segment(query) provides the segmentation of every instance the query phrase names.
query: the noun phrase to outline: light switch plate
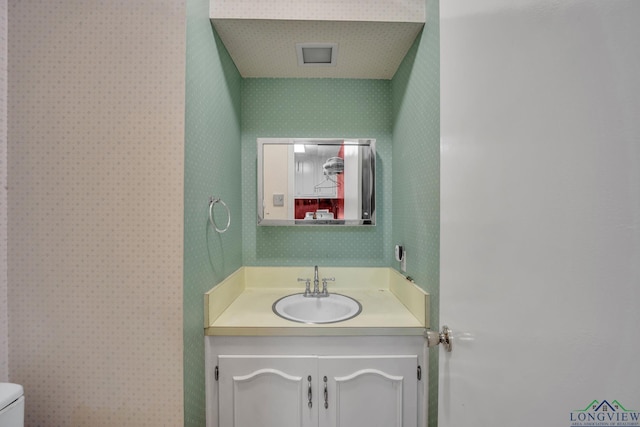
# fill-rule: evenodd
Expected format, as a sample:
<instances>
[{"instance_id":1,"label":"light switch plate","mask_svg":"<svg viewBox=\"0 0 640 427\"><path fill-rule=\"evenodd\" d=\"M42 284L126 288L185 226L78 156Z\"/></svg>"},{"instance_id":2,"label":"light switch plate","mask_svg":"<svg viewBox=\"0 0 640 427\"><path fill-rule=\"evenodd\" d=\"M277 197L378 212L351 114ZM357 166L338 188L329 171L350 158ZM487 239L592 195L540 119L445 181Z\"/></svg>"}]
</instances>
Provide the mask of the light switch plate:
<instances>
[{"instance_id":1,"label":"light switch plate","mask_svg":"<svg viewBox=\"0 0 640 427\"><path fill-rule=\"evenodd\" d=\"M273 194L273 206L276 207L280 207L284 206L284 194Z\"/></svg>"}]
</instances>

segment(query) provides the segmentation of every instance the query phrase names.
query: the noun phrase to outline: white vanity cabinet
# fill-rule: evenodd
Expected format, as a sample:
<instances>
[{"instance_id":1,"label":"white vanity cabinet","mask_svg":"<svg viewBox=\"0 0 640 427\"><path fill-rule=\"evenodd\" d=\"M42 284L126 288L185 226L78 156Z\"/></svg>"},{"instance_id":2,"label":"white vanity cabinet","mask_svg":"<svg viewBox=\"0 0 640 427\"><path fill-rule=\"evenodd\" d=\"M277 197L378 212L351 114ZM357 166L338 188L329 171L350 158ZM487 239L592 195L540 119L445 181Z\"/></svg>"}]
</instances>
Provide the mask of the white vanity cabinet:
<instances>
[{"instance_id":1,"label":"white vanity cabinet","mask_svg":"<svg viewBox=\"0 0 640 427\"><path fill-rule=\"evenodd\" d=\"M426 364L426 351L422 337L409 336L323 337L207 337L207 427L332 427L343 426L392 427L416 427L425 423L426 378L418 379L419 373Z\"/></svg>"},{"instance_id":2,"label":"white vanity cabinet","mask_svg":"<svg viewBox=\"0 0 640 427\"><path fill-rule=\"evenodd\" d=\"M417 406L418 384L417 376L418 362L418 355L399 355L397 356L383 356L325 357L319 359L319 377L323 382L319 384L323 390L319 400L324 400L324 381L326 376L327 392L327 401L321 403L319 410L319 425L324 427L343 426L399 427L406 426L417 426Z\"/></svg>"},{"instance_id":3,"label":"white vanity cabinet","mask_svg":"<svg viewBox=\"0 0 640 427\"><path fill-rule=\"evenodd\" d=\"M268 356L220 355L218 358L219 426L250 427L256 426L293 427L308 427L317 426L318 409L317 404L317 370L316 359L312 357L280 356Z\"/></svg>"}]
</instances>

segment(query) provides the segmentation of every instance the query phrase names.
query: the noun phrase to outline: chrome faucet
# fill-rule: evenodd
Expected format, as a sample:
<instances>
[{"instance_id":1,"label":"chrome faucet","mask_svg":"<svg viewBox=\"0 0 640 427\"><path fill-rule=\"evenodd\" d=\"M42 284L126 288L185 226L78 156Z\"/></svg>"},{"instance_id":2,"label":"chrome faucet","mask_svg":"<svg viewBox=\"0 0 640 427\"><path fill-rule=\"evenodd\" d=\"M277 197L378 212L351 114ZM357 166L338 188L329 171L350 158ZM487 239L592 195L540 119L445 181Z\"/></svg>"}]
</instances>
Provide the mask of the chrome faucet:
<instances>
[{"instance_id":1,"label":"chrome faucet","mask_svg":"<svg viewBox=\"0 0 640 427\"><path fill-rule=\"evenodd\" d=\"M300 282L305 282L305 288L304 297L326 297L330 295L327 288L327 281L335 281L335 277L319 279L318 267L317 264L314 268L313 290L310 289L310 285L311 279L298 278L297 280ZM322 291L320 291L319 285L322 280Z\"/></svg>"},{"instance_id":2,"label":"chrome faucet","mask_svg":"<svg viewBox=\"0 0 640 427\"><path fill-rule=\"evenodd\" d=\"M318 296L319 294L319 282L318 269L318 265L314 266L314 282L313 294L314 296Z\"/></svg>"}]
</instances>

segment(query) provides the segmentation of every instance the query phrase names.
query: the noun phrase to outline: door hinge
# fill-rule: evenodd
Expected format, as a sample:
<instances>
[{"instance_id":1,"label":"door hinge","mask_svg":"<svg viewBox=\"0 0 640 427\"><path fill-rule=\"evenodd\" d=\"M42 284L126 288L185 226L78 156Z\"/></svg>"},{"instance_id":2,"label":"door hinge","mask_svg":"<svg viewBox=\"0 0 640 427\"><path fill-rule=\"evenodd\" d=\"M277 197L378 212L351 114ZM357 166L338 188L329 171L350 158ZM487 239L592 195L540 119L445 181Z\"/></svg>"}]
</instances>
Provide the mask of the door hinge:
<instances>
[{"instance_id":1,"label":"door hinge","mask_svg":"<svg viewBox=\"0 0 640 427\"><path fill-rule=\"evenodd\" d=\"M215 382L216 381L220 380L219 379L219 369L217 365L215 368L214 375Z\"/></svg>"},{"instance_id":2,"label":"door hinge","mask_svg":"<svg viewBox=\"0 0 640 427\"><path fill-rule=\"evenodd\" d=\"M422 377L422 372L421 367L422 366L418 365L417 370L417 379L420 381Z\"/></svg>"}]
</instances>

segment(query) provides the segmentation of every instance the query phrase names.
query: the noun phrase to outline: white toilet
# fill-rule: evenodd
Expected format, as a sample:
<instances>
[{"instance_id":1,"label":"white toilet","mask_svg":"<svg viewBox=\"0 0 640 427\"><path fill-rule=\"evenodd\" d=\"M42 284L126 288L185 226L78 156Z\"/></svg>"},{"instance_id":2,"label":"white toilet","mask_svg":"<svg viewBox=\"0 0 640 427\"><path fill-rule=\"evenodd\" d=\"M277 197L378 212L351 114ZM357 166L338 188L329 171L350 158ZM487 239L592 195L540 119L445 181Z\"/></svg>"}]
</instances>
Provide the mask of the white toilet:
<instances>
[{"instance_id":1,"label":"white toilet","mask_svg":"<svg viewBox=\"0 0 640 427\"><path fill-rule=\"evenodd\" d=\"M21 385L9 383L0 383L0 427L24 427L24 395L23 388Z\"/></svg>"}]
</instances>

